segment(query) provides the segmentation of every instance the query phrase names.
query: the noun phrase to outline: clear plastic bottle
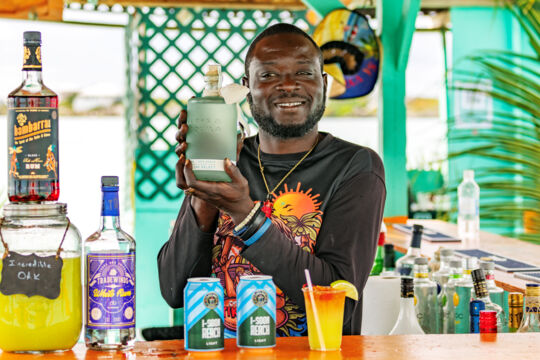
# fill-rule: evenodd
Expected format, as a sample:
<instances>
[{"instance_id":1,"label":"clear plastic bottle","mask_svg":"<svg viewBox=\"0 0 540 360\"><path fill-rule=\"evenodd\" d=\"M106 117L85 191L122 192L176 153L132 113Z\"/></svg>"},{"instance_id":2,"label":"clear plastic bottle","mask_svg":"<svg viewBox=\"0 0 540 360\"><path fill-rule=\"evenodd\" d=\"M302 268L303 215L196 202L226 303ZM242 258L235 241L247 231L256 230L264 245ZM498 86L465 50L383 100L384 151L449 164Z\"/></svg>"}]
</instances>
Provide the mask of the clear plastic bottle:
<instances>
[{"instance_id":1,"label":"clear plastic bottle","mask_svg":"<svg viewBox=\"0 0 540 360\"><path fill-rule=\"evenodd\" d=\"M488 290L484 273L482 269L476 269L471 272L471 274L474 286L475 296L475 300L479 300L483 302L485 306L485 310L491 310L496 312L497 316L497 332L503 332L504 326L506 322L505 314L501 306L492 302L490 298Z\"/></svg>"},{"instance_id":2,"label":"clear plastic bottle","mask_svg":"<svg viewBox=\"0 0 540 360\"><path fill-rule=\"evenodd\" d=\"M463 174L463 180L458 187L458 235L464 243L476 243L479 239L480 222L479 213L480 189L474 178L474 170L465 170Z\"/></svg>"},{"instance_id":3,"label":"clear plastic bottle","mask_svg":"<svg viewBox=\"0 0 540 360\"><path fill-rule=\"evenodd\" d=\"M396 271L402 276L411 276L414 264L415 259L421 255L421 244L423 229L423 225L413 224L413 230L411 238L411 242L407 252L403 257L399 258L396 262Z\"/></svg>"},{"instance_id":4,"label":"clear plastic bottle","mask_svg":"<svg viewBox=\"0 0 540 360\"><path fill-rule=\"evenodd\" d=\"M410 277L401 277L401 290L400 309L397 321L388 335L424 334L425 334L418 321L415 310L414 299L414 290L413 279Z\"/></svg>"},{"instance_id":5,"label":"clear plastic bottle","mask_svg":"<svg viewBox=\"0 0 540 360\"><path fill-rule=\"evenodd\" d=\"M463 269L463 263L461 259L454 259L450 261L450 270L451 270L448 282L444 285L443 290L440 295L439 303L442 314L441 318L442 328L442 333L447 334L455 334L455 309L456 305L455 302L456 286L461 280Z\"/></svg>"},{"instance_id":6,"label":"clear plastic bottle","mask_svg":"<svg viewBox=\"0 0 540 360\"><path fill-rule=\"evenodd\" d=\"M439 329L437 295L437 286L435 282L429 279L428 274L428 258L419 257L415 259L414 268L414 293L416 300L415 310L420 324L426 334L435 334L440 333Z\"/></svg>"},{"instance_id":7,"label":"clear plastic bottle","mask_svg":"<svg viewBox=\"0 0 540 360\"><path fill-rule=\"evenodd\" d=\"M540 332L540 284L526 284L525 311L519 328L516 332Z\"/></svg>"},{"instance_id":8,"label":"clear plastic bottle","mask_svg":"<svg viewBox=\"0 0 540 360\"><path fill-rule=\"evenodd\" d=\"M84 243L85 259L85 341L88 348L96 350L121 350L133 347L136 335L135 326L135 242L133 238L121 229L119 220L118 177L114 176L103 176L101 180L103 197L101 215L101 222L99 230L90 236Z\"/></svg>"}]
</instances>

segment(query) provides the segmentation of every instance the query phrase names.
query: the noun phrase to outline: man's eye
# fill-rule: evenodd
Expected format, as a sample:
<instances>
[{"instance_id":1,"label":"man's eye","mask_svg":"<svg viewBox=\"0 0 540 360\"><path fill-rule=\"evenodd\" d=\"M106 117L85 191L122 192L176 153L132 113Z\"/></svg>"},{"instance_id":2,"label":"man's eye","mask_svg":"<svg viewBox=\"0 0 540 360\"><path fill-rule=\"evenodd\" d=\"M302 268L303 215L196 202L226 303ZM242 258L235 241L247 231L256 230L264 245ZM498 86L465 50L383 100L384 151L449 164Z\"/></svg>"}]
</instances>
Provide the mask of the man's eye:
<instances>
[{"instance_id":1,"label":"man's eye","mask_svg":"<svg viewBox=\"0 0 540 360\"><path fill-rule=\"evenodd\" d=\"M265 73L261 74L261 77L264 78L269 78L274 77L277 75L274 73Z\"/></svg>"}]
</instances>

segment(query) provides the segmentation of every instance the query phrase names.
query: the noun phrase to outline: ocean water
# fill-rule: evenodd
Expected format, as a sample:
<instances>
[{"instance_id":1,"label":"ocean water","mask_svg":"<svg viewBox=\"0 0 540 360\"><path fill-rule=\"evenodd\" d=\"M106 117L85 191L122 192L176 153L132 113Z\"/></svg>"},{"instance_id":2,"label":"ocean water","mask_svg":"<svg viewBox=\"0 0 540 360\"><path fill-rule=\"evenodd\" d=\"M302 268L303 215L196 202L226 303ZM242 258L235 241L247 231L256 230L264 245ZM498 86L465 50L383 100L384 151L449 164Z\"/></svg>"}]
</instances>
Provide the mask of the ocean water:
<instances>
[{"instance_id":1,"label":"ocean water","mask_svg":"<svg viewBox=\"0 0 540 360\"><path fill-rule=\"evenodd\" d=\"M116 175L120 177L120 185L124 184L126 173L125 129L123 117L69 117L61 117L59 142L60 156L60 178L61 184L60 201L68 204L68 216L79 229L84 239L97 229L99 225L101 200L100 179L101 175ZM412 118L407 121L407 169L429 169L438 166L437 160L446 156L445 123L437 118ZM330 132L334 135L348 141L369 147L380 153L378 123L377 118L323 118L318 126L321 131ZM0 147L5 155L0 157L0 172L4 171L4 175L0 177L0 190L6 191L7 183L7 163L6 136L1 136ZM133 224L128 212L121 214L123 228L133 234ZM120 200L124 199L126 188L120 188ZM5 126L6 117L2 116L0 126Z\"/></svg>"}]
</instances>

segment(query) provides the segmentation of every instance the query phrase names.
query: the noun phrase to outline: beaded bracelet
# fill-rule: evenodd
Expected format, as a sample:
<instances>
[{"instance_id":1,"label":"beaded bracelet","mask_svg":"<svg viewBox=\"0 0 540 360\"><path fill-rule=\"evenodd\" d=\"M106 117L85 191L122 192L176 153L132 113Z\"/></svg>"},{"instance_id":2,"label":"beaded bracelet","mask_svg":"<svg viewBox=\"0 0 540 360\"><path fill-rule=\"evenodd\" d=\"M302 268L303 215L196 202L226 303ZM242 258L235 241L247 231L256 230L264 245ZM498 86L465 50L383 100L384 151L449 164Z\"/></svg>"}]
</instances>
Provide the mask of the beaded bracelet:
<instances>
[{"instance_id":1,"label":"beaded bracelet","mask_svg":"<svg viewBox=\"0 0 540 360\"><path fill-rule=\"evenodd\" d=\"M250 222L257 211L260 208L261 204L260 202L256 203L255 204L249 213L240 224L235 227L233 233L237 234L244 231L241 230Z\"/></svg>"}]
</instances>

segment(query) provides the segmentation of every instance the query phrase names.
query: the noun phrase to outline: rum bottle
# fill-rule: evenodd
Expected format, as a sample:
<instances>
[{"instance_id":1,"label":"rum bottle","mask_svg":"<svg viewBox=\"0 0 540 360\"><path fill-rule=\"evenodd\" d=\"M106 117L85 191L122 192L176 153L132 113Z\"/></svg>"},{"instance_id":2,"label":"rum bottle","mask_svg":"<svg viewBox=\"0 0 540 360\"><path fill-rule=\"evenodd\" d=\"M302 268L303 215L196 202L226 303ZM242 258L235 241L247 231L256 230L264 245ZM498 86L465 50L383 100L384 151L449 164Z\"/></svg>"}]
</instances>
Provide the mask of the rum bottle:
<instances>
[{"instance_id":1,"label":"rum bottle","mask_svg":"<svg viewBox=\"0 0 540 360\"><path fill-rule=\"evenodd\" d=\"M460 334L469 333L470 329L470 310L471 290L473 287L473 283L471 274L472 270L478 268L478 262L476 257L470 257L466 259L462 277L456 284L456 292L454 296L455 310L455 333Z\"/></svg>"},{"instance_id":2,"label":"rum bottle","mask_svg":"<svg viewBox=\"0 0 540 360\"><path fill-rule=\"evenodd\" d=\"M423 229L423 225L413 224L413 230L410 245L408 249L407 254L400 258L396 262L396 269L398 273L402 276L412 276L412 272L414 264L415 259L421 255L421 251L420 249L422 237Z\"/></svg>"},{"instance_id":3,"label":"rum bottle","mask_svg":"<svg viewBox=\"0 0 540 360\"><path fill-rule=\"evenodd\" d=\"M442 329L442 333L447 334L455 334L455 320L456 298L456 287L460 280L463 272L461 259L455 259L450 261L450 268L451 270L448 282L444 285L443 290L440 295L442 295L439 302L442 313L441 319Z\"/></svg>"},{"instance_id":4,"label":"rum bottle","mask_svg":"<svg viewBox=\"0 0 540 360\"><path fill-rule=\"evenodd\" d=\"M414 287L412 277L401 277L401 290L400 309L397 321L388 335L424 334L425 334L418 321L415 310Z\"/></svg>"},{"instance_id":5,"label":"rum bottle","mask_svg":"<svg viewBox=\"0 0 540 360\"><path fill-rule=\"evenodd\" d=\"M44 85L42 75L41 32L28 31L23 34L23 51L22 84L10 93L7 100L8 148L8 197L10 202L23 202L56 201L59 197L59 160L58 137L58 95Z\"/></svg>"},{"instance_id":6,"label":"rum bottle","mask_svg":"<svg viewBox=\"0 0 540 360\"><path fill-rule=\"evenodd\" d=\"M485 306L485 310L492 310L496 312L497 320L497 332L503 332L505 322L506 324L505 314L501 306L492 302L490 298L488 290L484 273L482 269L476 269L471 272L471 274L474 286L475 296L475 300L479 300L483 302Z\"/></svg>"},{"instance_id":7,"label":"rum bottle","mask_svg":"<svg viewBox=\"0 0 540 360\"><path fill-rule=\"evenodd\" d=\"M119 220L118 177L114 176L103 176L101 180L102 194L102 203L100 228L84 242L86 275L85 280L85 341L88 348L98 350L118 350L131 348L134 343L136 334L135 329L135 242L133 238L121 229Z\"/></svg>"},{"instance_id":8,"label":"rum bottle","mask_svg":"<svg viewBox=\"0 0 540 360\"><path fill-rule=\"evenodd\" d=\"M222 78L220 65L209 65L208 70L205 75L206 86L202 97L188 99L187 111L188 115L187 124L189 128L186 138L187 145L186 158L191 161L194 174L198 180L222 182L230 182L231 180L224 170L224 161L227 157L235 164L237 145L237 109L236 104L226 104L224 99L220 95L221 82Z\"/></svg>"},{"instance_id":9,"label":"rum bottle","mask_svg":"<svg viewBox=\"0 0 540 360\"><path fill-rule=\"evenodd\" d=\"M540 284L526 284L525 309L521 323L519 328L516 332L540 332Z\"/></svg>"},{"instance_id":10,"label":"rum bottle","mask_svg":"<svg viewBox=\"0 0 540 360\"><path fill-rule=\"evenodd\" d=\"M504 291L502 288L496 286L494 272L494 264L492 260L483 259L479 263L480 267L484 272L486 280L487 289L490 296L491 301L498 305L502 308L506 318ZM502 332L508 332L508 325L506 321L503 324Z\"/></svg>"}]
</instances>

